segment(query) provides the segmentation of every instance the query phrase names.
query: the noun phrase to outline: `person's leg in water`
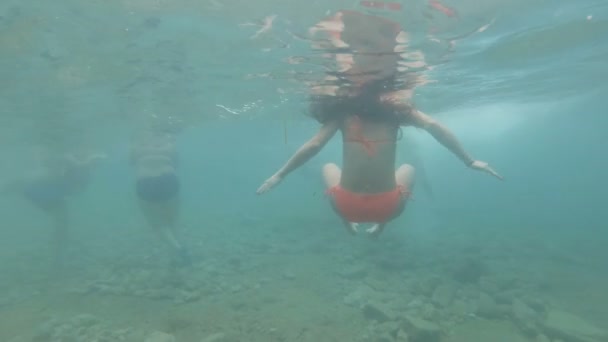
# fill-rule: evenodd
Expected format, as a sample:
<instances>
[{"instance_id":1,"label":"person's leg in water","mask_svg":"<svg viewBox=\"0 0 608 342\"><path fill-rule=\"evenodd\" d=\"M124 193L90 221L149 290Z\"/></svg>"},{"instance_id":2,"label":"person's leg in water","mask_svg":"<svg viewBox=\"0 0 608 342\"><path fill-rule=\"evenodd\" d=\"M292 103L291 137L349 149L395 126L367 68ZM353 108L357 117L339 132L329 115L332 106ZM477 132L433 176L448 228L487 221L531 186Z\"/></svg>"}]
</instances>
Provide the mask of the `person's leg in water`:
<instances>
[{"instance_id":1,"label":"person's leg in water","mask_svg":"<svg viewBox=\"0 0 608 342\"><path fill-rule=\"evenodd\" d=\"M61 200L50 207L46 208L46 212L50 215L53 221L53 240L52 244L54 263L56 269L61 270L65 268L66 256L68 241L69 228L67 204L65 200Z\"/></svg>"},{"instance_id":2,"label":"person's leg in water","mask_svg":"<svg viewBox=\"0 0 608 342\"><path fill-rule=\"evenodd\" d=\"M398 208L395 212L391 219L392 220L396 218L402 214L405 208L407 201L412 190L414 184L415 170L411 165L405 164L397 169L395 173L396 184L403 192L401 197L401 201ZM381 222L375 224L365 231L373 237L378 237L383 231L385 227L387 222Z\"/></svg>"},{"instance_id":3,"label":"person's leg in water","mask_svg":"<svg viewBox=\"0 0 608 342\"><path fill-rule=\"evenodd\" d=\"M158 235L165 244L171 248L171 249L183 264L190 264L191 262L189 254L187 250L180 242L177 237L178 223L177 225L179 210L179 198L174 198L169 200L160 202L153 202L142 199L139 202L143 213L148 223Z\"/></svg>"},{"instance_id":4,"label":"person's leg in water","mask_svg":"<svg viewBox=\"0 0 608 342\"><path fill-rule=\"evenodd\" d=\"M53 264L56 270L63 270L66 257L66 250L68 242L69 225L68 218L68 211L66 199L66 191L62 183L54 179L41 179L27 183L23 190L24 197L34 206L40 209L51 218L53 227L51 247L53 260Z\"/></svg>"},{"instance_id":5,"label":"person's leg in water","mask_svg":"<svg viewBox=\"0 0 608 342\"><path fill-rule=\"evenodd\" d=\"M341 174L341 170L335 163L329 163L324 165L322 171L323 176L326 187L326 189L330 189L340 184ZM358 224L353 222L349 222L343 218L341 214L337 209L333 200L332 199L331 203L334 210L342 219L344 225L348 232L354 235L358 232Z\"/></svg>"},{"instance_id":6,"label":"person's leg in water","mask_svg":"<svg viewBox=\"0 0 608 342\"><path fill-rule=\"evenodd\" d=\"M167 173L150 177L144 177L137 180L136 187L136 191L139 199L140 207L149 225L170 248L182 264L190 264L189 254L177 237L177 233L179 209L179 195L180 185L179 180L174 173Z\"/></svg>"}]
</instances>

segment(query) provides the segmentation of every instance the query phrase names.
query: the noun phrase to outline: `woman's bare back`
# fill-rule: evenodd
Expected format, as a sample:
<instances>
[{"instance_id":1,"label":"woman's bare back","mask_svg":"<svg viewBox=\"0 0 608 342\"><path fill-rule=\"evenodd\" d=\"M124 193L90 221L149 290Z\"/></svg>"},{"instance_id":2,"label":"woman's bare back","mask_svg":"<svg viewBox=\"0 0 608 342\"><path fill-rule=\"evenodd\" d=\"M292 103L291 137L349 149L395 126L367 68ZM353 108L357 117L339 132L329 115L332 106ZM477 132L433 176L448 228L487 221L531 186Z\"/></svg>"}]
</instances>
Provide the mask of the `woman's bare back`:
<instances>
[{"instance_id":1,"label":"woman's bare back","mask_svg":"<svg viewBox=\"0 0 608 342\"><path fill-rule=\"evenodd\" d=\"M343 166L340 184L343 188L359 193L378 193L392 190L396 187L395 176L396 142L400 137L399 125L388 120L376 121L367 120L359 116L349 116L344 119L341 128L343 139Z\"/></svg>"}]
</instances>

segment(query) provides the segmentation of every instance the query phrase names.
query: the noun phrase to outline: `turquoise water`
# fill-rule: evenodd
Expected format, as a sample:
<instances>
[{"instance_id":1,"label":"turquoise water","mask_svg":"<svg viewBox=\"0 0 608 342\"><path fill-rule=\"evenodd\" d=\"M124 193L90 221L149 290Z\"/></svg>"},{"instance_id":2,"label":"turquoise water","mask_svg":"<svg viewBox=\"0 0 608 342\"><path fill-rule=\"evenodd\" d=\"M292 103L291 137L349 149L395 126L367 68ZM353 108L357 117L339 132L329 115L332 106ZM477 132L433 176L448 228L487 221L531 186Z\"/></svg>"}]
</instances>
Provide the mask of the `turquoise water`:
<instances>
[{"instance_id":1,"label":"turquoise water","mask_svg":"<svg viewBox=\"0 0 608 342\"><path fill-rule=\"evenodd\" d=\"M38 154L93 150L108 155L94 170L86 191L69 199L70 237L65 268L60 274L51 265L52 222L45 213L16 195L1 196L0 285L0 341L164 341L158 332L169 334L179 341L563 341L608 341L608 276L606 258L605 138L608 121L602 110L608 72L608 5L603 1L442 1L459 15L449 18L423 1L403 1L403 11L384 14L401 23L433 69L425 73L432 82L414 90L416 106L448 125L474 157L487 161L506 177L504 183L467 169L425 132L408 128L399 146L398 163L411 162L420 170L414 200L377 241L347 234L325 200L320 172L323 163L341 160L340 138L334 138L323 151L267 195L255 196L256 188L317 130L317 124L306 115L307 99L302 81L320 75L319 58L300 36L330 10L363 8L354 1L283 2L130 0L118 1L2 1L0 7L0 141L2 182L11 182L34 169ZM136 200L129 151L133 137L152 126L177 132L181 189L180 229L194 261L191 267L173 269L167 249L148 227ZM258 23L274 14L273 28L254 37ZM296 56L306 63L290 64L286 59ZM428 38L429 29L436 34L439 44Z\"/></svg>"}]
</instances>

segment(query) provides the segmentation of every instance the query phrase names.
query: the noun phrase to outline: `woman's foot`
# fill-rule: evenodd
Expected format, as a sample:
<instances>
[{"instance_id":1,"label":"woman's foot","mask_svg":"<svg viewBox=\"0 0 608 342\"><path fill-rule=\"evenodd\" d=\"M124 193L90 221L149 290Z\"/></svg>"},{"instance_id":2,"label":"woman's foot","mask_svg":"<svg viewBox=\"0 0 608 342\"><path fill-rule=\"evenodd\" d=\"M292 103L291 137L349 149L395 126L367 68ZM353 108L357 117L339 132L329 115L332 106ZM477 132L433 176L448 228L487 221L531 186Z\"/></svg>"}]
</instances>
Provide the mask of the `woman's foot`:
<instances>
[{"instance_id":1,"label":"woman's foot","mask_svg":"<svg viewBox=\"0 0 608 342\"><path fill-rule=\"evenodd\" d=\"M358 223L344 221L344 224L347 230L350 234L355 235L358 233Z\"/></svg>"},{"instance_id":2,"label":"woman's foot","mask_svg":"<svg viewBox=\"0 0 608 342\"><path fill-rule=\"evenodd\" d=\"M377 223L371 227L366 230L367 233L370 234L371 237L378 237L382 232L384 228L385 224L381 224Z\"/></svg>"}]
</instances>

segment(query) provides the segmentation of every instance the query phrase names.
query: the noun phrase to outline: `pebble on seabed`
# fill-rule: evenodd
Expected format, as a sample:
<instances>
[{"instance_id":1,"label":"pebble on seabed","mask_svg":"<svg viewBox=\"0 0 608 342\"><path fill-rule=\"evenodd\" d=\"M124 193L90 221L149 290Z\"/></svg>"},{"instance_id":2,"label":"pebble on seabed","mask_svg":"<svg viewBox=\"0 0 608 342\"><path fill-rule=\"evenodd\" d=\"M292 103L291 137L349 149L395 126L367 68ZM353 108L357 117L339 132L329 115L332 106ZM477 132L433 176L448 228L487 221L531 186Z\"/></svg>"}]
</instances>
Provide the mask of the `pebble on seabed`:
<instances>
[{"instance_id":1,"label":"pebble on seabed","mask_svg":"<svg viewBox=\"0 0 608 342\"><path fill-rule=\"evenodd\" d=\"M176 342L176 340L174 336L163 332L156 331L152 333L145 339L145 342Z\"/></svg>"}]
</instances>

